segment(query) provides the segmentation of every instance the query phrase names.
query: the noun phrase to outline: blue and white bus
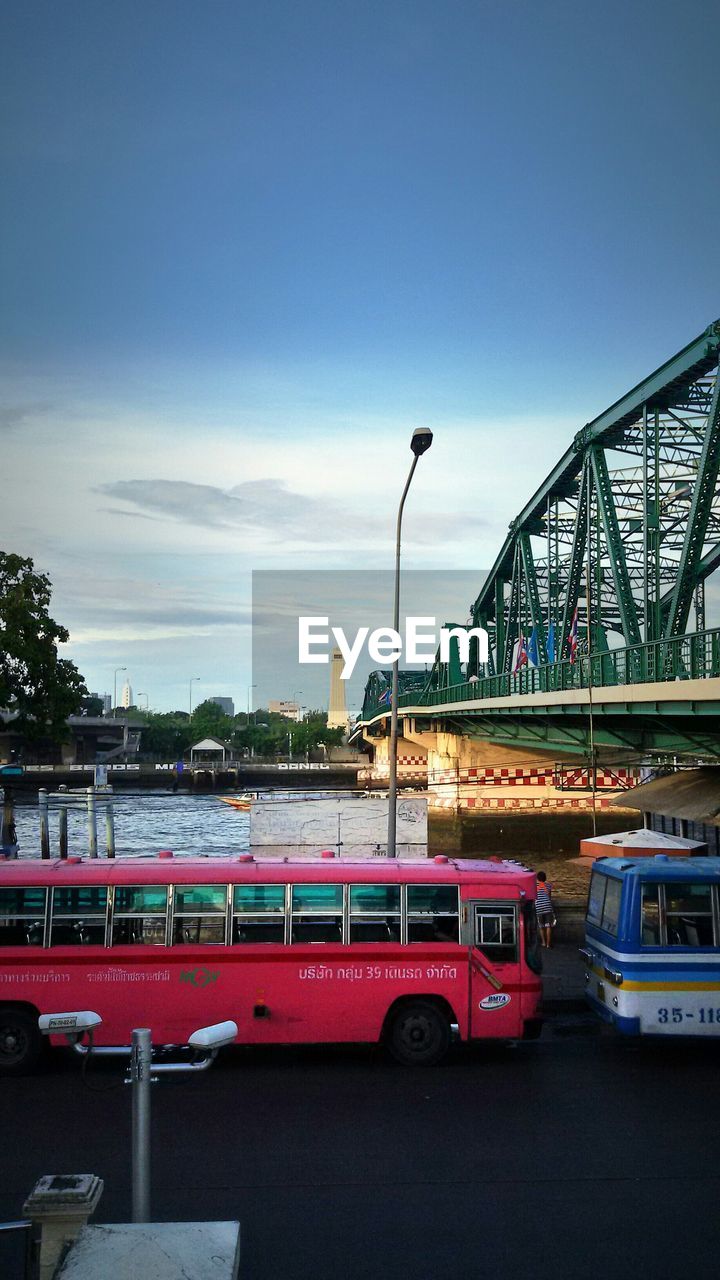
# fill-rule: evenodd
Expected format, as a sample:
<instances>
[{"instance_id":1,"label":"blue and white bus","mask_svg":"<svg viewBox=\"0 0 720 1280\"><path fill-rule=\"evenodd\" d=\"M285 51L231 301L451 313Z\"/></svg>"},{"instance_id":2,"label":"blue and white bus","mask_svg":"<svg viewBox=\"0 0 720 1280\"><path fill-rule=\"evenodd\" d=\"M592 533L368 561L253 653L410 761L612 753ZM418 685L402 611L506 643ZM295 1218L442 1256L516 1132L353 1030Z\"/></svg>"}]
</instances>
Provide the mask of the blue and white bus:
<instances>
[{"instance_id":1,"label":"blue and white bus","mask_svg":"<svg viewBox=\"0 0 720 1280\"><path fill-rule=\"evenodd\" d=\"M645 859L605 858L593 865L586 919L586 947L581 951L586 963L585 995L590 1005L602 1018L627 1035L715 1036L720 1033L720 858L675 858L659 855Z\"/></svg>"}]
</instances>

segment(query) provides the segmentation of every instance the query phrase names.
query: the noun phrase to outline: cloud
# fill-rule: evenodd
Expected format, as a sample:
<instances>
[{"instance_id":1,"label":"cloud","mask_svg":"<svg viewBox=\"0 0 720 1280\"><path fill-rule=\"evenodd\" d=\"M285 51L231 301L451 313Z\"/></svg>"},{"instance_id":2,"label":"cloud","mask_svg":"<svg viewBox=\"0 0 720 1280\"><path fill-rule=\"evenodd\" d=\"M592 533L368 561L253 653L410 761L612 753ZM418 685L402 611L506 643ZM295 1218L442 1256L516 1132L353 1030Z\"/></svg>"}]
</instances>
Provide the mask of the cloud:
<instances>
[{"instance_id":1,"label":"cloud","mask_svg":"<svg viewBox=\"0 0 720 1280\"><path fill-rule=\"evenodd\" d=\"M292 490L281 480L268 478L244 482L227 489L212 485L175 480L150 479L120 480L99 486L95 491L129 504L135 509L131 512L110 508L117 515L135 515L144 519L172 521L210 529L230 529L250 535L268 535L277 542L292 538L310 543L328 542L336 545L346 527L350 536L358 513L322 497L309 496ZM432 521L411 517L412 540L420 544L465 538L469 529L487 528L486 521L477 514L458 513L451 515L433 513ZM365 542L371 542L378 536L385 541L392 512L379 516L363 512L362 517L362 535Z\"/></svg>"},{"instance_id":2,"label":"cloud","mask_svg":"<svg viewBox=\"0 0 720 1280\"><path fill-rule=\"evenodd\" d=\"M10 430L39 414L46 413L54 407L51 403L39 402L32 403L0 406L0 430Z\"/></svg>"},{"instance_id":3,"label":"cloud","mask_svg":"<svg viewBox=\"0 0 720 1280\"><path fill-rule=\"evenodd\" d=\"M290 534L301 537L313 536L319 519L326 525L335 524L342 514L339 508L333 508L325 499L321 501L289 490L282 481L274 479L263 479L245 482L228 489L185 481L149 479L145 480L122 480L99 486L96 492L130 504L137 509L139 514L212 529L233 528L241 531L275 533L278 537Z\"/></svg>"}]
</instances>

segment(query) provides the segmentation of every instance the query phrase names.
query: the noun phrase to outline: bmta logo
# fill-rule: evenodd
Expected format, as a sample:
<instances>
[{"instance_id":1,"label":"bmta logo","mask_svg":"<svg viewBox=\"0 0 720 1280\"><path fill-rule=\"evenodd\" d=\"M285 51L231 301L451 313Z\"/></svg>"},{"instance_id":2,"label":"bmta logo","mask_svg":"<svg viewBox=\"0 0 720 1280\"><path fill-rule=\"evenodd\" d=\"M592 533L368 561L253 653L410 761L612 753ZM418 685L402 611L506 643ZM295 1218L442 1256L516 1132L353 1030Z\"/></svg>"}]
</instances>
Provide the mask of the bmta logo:
<instances>
[{"instance_id":1,"label":"bmta logo","mask_svg":"<svg viewBox=\"0 0 720 1280\"><path fill-rule=\"evenodd\" d=\"M219 975L217 971L213 972L204 967L199 967L192 970L180 972L180 981L202 989L217 981Z\"/></svg>"},{"instance_id":2,"label":"bmta logo","mask_svg":"<svg viewBox=\"0 0 720 1280\"><path fill-rule=\"evenodd\" d=\"M511 996L506 993L497 993L485 997L479 1001L479 1008L483 1010L494 1010L505 1007L511 1000Z\"/></svg>"}]
</instances>

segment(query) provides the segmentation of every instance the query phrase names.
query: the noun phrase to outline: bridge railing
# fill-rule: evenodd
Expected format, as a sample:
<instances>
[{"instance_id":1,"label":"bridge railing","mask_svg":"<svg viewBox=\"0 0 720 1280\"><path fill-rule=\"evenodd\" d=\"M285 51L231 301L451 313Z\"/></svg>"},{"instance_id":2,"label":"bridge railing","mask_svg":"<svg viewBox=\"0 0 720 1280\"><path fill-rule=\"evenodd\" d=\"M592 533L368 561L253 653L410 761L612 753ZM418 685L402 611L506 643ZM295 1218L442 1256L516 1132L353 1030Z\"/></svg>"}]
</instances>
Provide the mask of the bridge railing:
<instances>
[{"instance_id":1,"label":"bridge railing","mask_svg":"<svg viewBox=\"0 0 720 1280\"><path fill-rule=\"evenodd\" d=\"M679 681L720 676L720 628L669 639L578 657L575 662L565 661L525 667L515 673L506 673L420 693L410 691L399 696L398 707L417 706L435 706L540 693L564 692L592 687L603 687ZM389 711L388 706L379 706L366 719Z\"/></svg>"}]
</instances>

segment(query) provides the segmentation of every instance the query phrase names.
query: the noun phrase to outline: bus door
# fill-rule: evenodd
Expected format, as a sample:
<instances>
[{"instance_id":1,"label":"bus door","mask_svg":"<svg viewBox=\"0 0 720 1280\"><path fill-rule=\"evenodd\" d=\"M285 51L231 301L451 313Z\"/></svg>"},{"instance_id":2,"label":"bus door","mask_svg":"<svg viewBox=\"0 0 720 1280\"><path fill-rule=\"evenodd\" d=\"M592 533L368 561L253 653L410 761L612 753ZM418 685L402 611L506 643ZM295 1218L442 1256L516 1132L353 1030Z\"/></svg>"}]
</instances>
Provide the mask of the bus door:
<instances>
[{"instance_id":1,"label":"bus door","mask_svg":"<svg viewBox=\"0 0 720 1280\"><path fill-rule=\"evenodd\" d=\"M464 941L469 949L470 1019L470 1035L475 1038L517 1036L522 1030L519 983L519 966L518 904L511 901L468 900L463 903L463 919Z\"/></svg>"}]
</instances>

